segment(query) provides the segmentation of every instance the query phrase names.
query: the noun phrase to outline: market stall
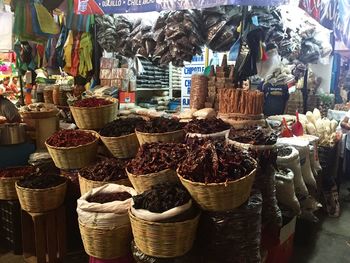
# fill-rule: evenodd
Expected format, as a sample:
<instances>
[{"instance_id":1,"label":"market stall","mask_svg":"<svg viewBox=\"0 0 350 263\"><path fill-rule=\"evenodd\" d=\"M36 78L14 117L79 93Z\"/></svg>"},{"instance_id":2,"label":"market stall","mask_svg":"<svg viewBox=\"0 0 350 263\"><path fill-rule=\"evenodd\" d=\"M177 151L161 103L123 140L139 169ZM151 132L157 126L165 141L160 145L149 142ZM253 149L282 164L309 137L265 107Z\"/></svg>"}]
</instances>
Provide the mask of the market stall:
<instances>
[{"instance_id":1,"label":"market stall","mask_svg":"<svg viewBox=\"0 0 350 263\"><path fill-rule=\"evenodd\" d=\"M337 127L345 114L334 111L334 97L320 87L322 83L313 64L327 64L332 51L330 33L298 9L296 16L292 6L278 6L288 1L189 1L181 3L165 2L108 2L96 0L66 0L51 9L35 1L28 0L11 5L15 16L14 32L17 37L17 65L20 77L25 76L24 102L18 113L26 127L23 133L36 149L19 168L7 163L0 171L0 202L17 202L23 221L22 226L32 230L22 234L23 254L26 260L33 258L39 263L64 260L71 252L81 251L92 262L101 263L164 262L170 263L289 262L293 249L294 228L297 220L307 220L317 225L319 209L331 217L338 217L341 209L338 202L340 139ZM18 147L26 140L21 140L4 147Z\"/></svg>"}]
</instances>

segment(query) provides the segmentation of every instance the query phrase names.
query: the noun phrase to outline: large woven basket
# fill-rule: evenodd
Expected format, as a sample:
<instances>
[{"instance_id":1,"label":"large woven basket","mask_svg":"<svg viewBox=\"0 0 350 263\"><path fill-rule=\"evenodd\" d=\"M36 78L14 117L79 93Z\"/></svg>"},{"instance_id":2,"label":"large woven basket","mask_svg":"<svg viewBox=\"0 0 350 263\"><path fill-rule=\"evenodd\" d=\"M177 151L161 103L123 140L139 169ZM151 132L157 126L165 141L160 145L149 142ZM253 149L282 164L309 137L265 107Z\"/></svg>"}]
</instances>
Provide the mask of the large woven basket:
<instances>
[{"instance_id":1,"label":"large woven basket","mask_svg":"<svg viewBox=\"0 0 350 263\"><path fill-rule=\"evenodd\" d=\"M90 180L85 178L79 174L79 182L81 195L82 195L94 188L96 188L110 183L128 186L131 186L129 179L123 179L116 181L98 181Z\"/></svg>"},{"instance_id":2,"label":"large woven basket","mask_svg":"<svg viewBox=\"0 0 350 263\"><path fill-rule=\"evenodd\" d=\"M132 238L132 233L130 224L115 227L107 228L100 228L84 224L79 221L79 226L82 239L85 251L90 256L95 257L101 259L113 259L122 257L128 255L130 252L130 245Z\"/></svg>"},{"instance_id":3,"label":"large woven basket","mask_svg":"<svg viewBox=\"0 0 350 263\"><path fill-rule=\"evenodd\" d=\"M136 246L145 254L151 256L159 258L169 258L178 257L184 255L192 248L196 235L200 213L192 219L180 222L168 223L162 223L146 221L136 217L129 210L129 215Z\"/></svg>"},{"instance_id":4,"label":"large woven basket","mask_svg":"<svg viewBox=\"0 0 350 263\"><path fill-rule=\"evenodd\" d=\"M66 182L54 187L43 189L32 189L20 187L16 182L16 189L19 201L22 209L28 212L38 213L53 210L59 207L63 204L65 196L67 186Z\"/></svg>"},{"instance_id":5,"label":"large woven basket","mask_svg":"<svg viewBox=\"0 0 350 263\"><path fill-rule=\"evenodd\" d=\"M180 175L178 175L181 181L184 186L189 192L194 200L198 203L201 208L206 211L212 211L217 212L228 211L232 210L240 206L247 201L250 195L256 172L255 168L251 173L239 179L234 181L230 181L226 183L215 183L207 184L203 183L195 182L185 179Z\"/></svg>"},{"instance_id":6,"label":"large woven basket","mask_svg":"<svg viewBox=\"0 0 350 263\"><path fill-rule=\"evenodd\" d=\"M180 130L171 132L161 133L147 133L136 131L135 130L137 137L140 144L141 145L145 143L160 142L168 143L172 142L176 143L180 143L184 141L185 134L185 130Z\"/></svg>"},{"instance_id":7,"label":"large woven basket","mask_svg":"<svg viewBox=\"0 0 350 263\"><path fill-rule=\"evenodd\" d=\"M91 131L85 131L90 132L94 134L96 138L94 141L87 144L74 147L58 147L50 146L46 140L45 144L48 150L48 151L54 162L56 167L67 170L74 169L79 169L84 167L92 163L96 159L97 155L98 144L99 136L97 132Z\"/></svg>"},{"instance_id":8,"label":"large woven basket","mask_svg":"<svg viewBox=\"0 0 350 263\"><path fill-rule=\"evenodd\" d=\"M104 144L114 157L119 158L131 158L135 157L137 152L139 148L139 142L135 133L133 133L128 135L117 137L109 137L101 136L101 139Z\"/></svg>"},{"instance_id":9,"label":"large woven basket","mask_svg":"<svg viewBox=\"0 0 350 263\"><path fill-rule=\"evenodd\" d=\"M86 129L97 130L102 128L108 123L116 119L117 115L117 101L110 104L97 107L80 107L70 106L71 111L74 119L79 129Z\"/></svg>"},{"instance_id":10,"label":"large woven basket","mask_svg":"<svg viewBox=\"0 0 350 263\"><path fill-rule=\"evenodd\" d=\"M159 172L143 175L136 175L131 173L126 169L127 174L131 183L133 187L138 193L142 193L145 191L149 190L152 186L160 183L171 182L177 182L179 181L175 171L171 169L166 169Z\"/></svg>"},{"instance_id":11,"label":"large woven basket","mask_svg":"<svg viewBox=\"0 0 350 263\"><path fill-rule=\"evenodd\" d=\"M18 198L16 190L16 182L21 179L23 178L21 177L11 177L7 178L0 178L0 200L17 200Z\"/></svg>"}]
</instances>

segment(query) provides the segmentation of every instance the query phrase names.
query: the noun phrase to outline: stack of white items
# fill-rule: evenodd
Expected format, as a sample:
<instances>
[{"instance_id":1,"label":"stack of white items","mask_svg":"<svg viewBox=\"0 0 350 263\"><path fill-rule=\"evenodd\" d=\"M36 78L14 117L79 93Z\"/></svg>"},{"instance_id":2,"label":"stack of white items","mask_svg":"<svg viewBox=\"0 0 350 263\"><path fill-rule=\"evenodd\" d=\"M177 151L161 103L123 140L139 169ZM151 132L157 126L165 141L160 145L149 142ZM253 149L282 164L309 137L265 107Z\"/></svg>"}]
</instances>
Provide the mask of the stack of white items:
<instances>
[{"instance_id":1,"label":"stack of white items","mask_svg":"<svg viewBox=\"0 0 350 263\"><path fill-rule=\"evenodd\" d=\"M187 109L182 112L178 115L178 117L180 120L180 122L186 122L190 121L194 118L199 119L208 119L215 118L216 116L216 111L212 108L204 108L200 110L192 109Z\"/></svg>"},{"instance_id":2,"label":"stack of white items","mask_svg":"<svg viewBox=\"0 0 350 263\"><path fill-rule=\"evenodd\" d=\"M321 113L316 107L313 112L309 111L305 115L299 114L299 119L303 126L305 133L319 137L319 145L331 147L335 145L336 139L336 130L339 123L335 120L330 120L327 118L321 118Z\"/></svg>"},{"instance_id":3,"label":"stack of white items","mask_svg":"<svg viewBox=\"0 0 350 263\"><path fill-rule=\"evenodd\" d=\"M284 151L289 153L283 156L279 154L277 158L277 164L279 168L289 169L293 172L294 176L293 180L295 192L296 196L300 203L301 211L301 217L313 221L318 221L318 219L312 214L322 206L309 194L308 185L311 190L316 190L316 182L313 176L310 165L310 161L308 147L308 143L302 140L294 144L299 144L300 152L295 148L291 146L283 147ZM281 138L283 139L278 139L277 144L286 146L293 144L293 138ZM277 188L282 184L277 182L276 186ZM293 175L289 174L288 176L289 178ZM280 188L276 190L280 193ZM289 139L289 143L287 140L284 139ZM280 180L279 178L276 179Z\"/></svg>"}]
</instances>

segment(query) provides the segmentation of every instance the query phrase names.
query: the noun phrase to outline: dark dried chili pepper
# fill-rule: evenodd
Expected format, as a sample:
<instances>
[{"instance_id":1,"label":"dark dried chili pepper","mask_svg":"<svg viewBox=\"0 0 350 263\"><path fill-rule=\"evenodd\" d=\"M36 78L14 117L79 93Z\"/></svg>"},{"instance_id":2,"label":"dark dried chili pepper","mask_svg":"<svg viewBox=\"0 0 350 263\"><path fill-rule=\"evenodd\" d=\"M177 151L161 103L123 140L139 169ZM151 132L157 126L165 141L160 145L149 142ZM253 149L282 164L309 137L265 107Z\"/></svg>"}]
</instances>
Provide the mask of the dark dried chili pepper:
<instances>
[{"instance_id":1,"label":"dark dried chili pepper","mask_svg":"<svg viewBox=\"0 0 350 263\"><path fill-rule=\"evenodd\" d=\"M95 181L102 181L109 182L118 181L118 180L127 178L126 174L125 169L127 162L128 161L120 159L112 158L107 158L91 166L86 167L81 169L79 172L81 176L87 179Z\"/></svg>"},{"instance_id":2,"label":"dark dried chili pepper","mask_svg":"<svg viewBox=\"0 0 350 263\"><path fill-rule=\"evenodd\" d=\"M89 197L87 200L89 202L99 203L102 204L115 201L124 201L130 198L131 198L131 194L127 192L119 192L115 193L99 193L95 195Z\"/></svg>"},{"instance_id":3,"label":"dark dried chili pepper","mask_svg":"<svg viewBox=\"0 0 350 263\"><path fill-rule=\"evenodd\" d=\"M135 132L135 130L136 126L144 123L145 121L141 118L126 118L124 119L118 119L109 123L102 128L100 132L101 137L102 136L111 137L117 137L130 134Z\"/></svg>"},{"instance_id":4,"label":"dark dried chili pepper","mask_svg":"<svg viewBox=\"0 0 350 263\"><path fill-rule=\"evenodd\" d=\"M222 120L220 119L214 118L212 119L195 119L190 121L184 128L187 133L191 133L208 134L225 131L225 130L229 130L231 127L230 125L226 123Z\"/></svg>"},{"instance_id":5,"label":"dark dried chili pepper","mask_svg":"<svg viewBox=\"0 0 350 263\"><path fill-rule=\"evenodd\" d=\"M140 123L136 128L137 131L148 133L162 133L175 131L182 130L185 124L181 123L180 123L178 119L172 119L161 117L157 118L155 118L143 123Z\"/></svg>"},{"instance_id":6,"label":"dark dried chili pepper","mask_svg":"<svg viewBox=\"0 0 350 263\"><path fill-rule=\"evenodd\" d=\"M264 128L256 126L247 129L237 130L231 130L229 135L229 139L239 142L248 144L257 145L272 145L276 143L277 142L278 134L269 128Z\"/></svg>"}]
</instances>

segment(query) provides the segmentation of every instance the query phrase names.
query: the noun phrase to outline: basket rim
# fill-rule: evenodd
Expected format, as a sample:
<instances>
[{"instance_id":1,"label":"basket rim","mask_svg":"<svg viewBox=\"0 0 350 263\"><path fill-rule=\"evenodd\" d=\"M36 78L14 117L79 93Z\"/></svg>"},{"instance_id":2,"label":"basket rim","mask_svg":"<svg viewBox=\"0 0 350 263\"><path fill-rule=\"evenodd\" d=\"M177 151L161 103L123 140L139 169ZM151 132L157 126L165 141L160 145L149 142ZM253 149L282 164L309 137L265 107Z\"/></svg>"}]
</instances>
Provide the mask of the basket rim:
<instances>
[{"instance_id":1,"label":"basket rim","mask_svg":"<svg viewBox=\"0 0 350 263\"><path fill-rule=\"evenodd\" d=\"M138 175L131 173L127 170L127 167L125 168L127 175L130 175L134 177L150 177L155 176L162 172L174 171L176 174L176 170L175 172L174 170L170 168L164 169L160 171L146 174Z\"/></svg>"},{"instance_id":2,"label":"basket rim","mask_svg":"<svg viewBox=\"0 0 350 263\"><path fill-rule=\"evenodd\" d=\"M138 134L147 135L151 135L152 137L152 135L156 136L161 135L168 135L176 133L183 132L185 133L185 130L183 129L178 130L169 132L159 133L149 133L138 131L135 127L135 133Z\"/></svg>"},{"instance_id":3,"label":"basket rim","mask_svg":"<svg viewBox=\"0 0 350 263\"><path fill-rule=\"evenodd\" d=\"M120 179L116 181L100 181L88 179L81 175L79 171L78 174L78 178L82 178L82 180L90 181L91 182L106 183L116 183L120 181L120 180L124 180L128 179L128 177Z\"/></svg>"},{"instance_id":4,"label":"basket rim","mask_svg":"<svg viewBox=\"0 0 350 263\"><path fill-rule=\"evenodd\" d=\"M130 137L133 135L136 135L135 131L131 133L126 135L118 136L104 136L100 135L100 132L99 134L101 139L108 139L106 140L111 139L119 139L123 138Z\"/></svg>"},{"instance_id":5,"label":"basket rim","mask_svg":"<svg viewBox=\"0 0 350 263\"><path fill-rule=\"evenodd\" d=\"M225 135L225 134L230 132L231 128L231 127L228 129L226 129L221 131L210 133L200 133L186 132L186 135L194 136L198 136L199 135L204 136L204 135L209 137L215 134L216 135Z\"/></svg>"},{"instance_id":6,"label":"basket rim","mask_svg":"<svg viewBox=\"0 0 350 263\"><path fill-rule=\"evenodd\" d=\"M277 143L277 141L275 144L269 145L257 144L257 145L246 143L239 142L235 140L228 138L228 142L234 145L244 147L244 148L247 147L255 149L263 148L270 149L278 148L280 146Z\"/></svg>"},{"instance_id":7,"label":"basket rim","mask_svg":"<svg viewBox=\"0 0 350 263\"><path fill-rule=\"evenodd\" d=\"M78 130L91 133L95 136L95 140L86 144L76 146L64 147L58 147L49 145L47 142L50 139L48 138L45 142L46 147L53 149L62 150L68 150L72 149L81 148L87 146L89 146L93 144L97 143L100 138L100 136L96 131L90 130L86 130L80 129Z\"/></svg>"},{"instance_id":8,"label":"basket rim","mask_svg":"<svg viewBox=\"0 0 350 263\"><path fill-rule=\"evenodd\" d=\"M117 105L119 101L117 98L116 101L111 101L112 103L105 105L98 106L92 107L80 107L71 105L68 107L75 109L96 109L109 107Z\"/></svg>"},{"instance_id":9,"label":"basket rim","mask_svg":"<svg viewBox=\"0 0 350 263\"><path fill-rule=\"evenodd\" d=\"M190 180L183 178L177 171L177 174L180 180L191 184L193 185L205 187L213 187L222 186L226 187L228 186L246 179L248 177L253 175L257 171L257 167L255 167L250 173L238 179L231 181L224 182L220 183L207 183L207 184L199 182L194 182Z\"/></svg>"},{"instance_id":10,"label":"basket rim","mask_svg":"<svg viewBox=\"0 0 350 263\"><path fill-rule=\"evenodd\" d=\"M144 220L140 218L139 218L132 214L131 209L130 207L128 210L129 217L136 221L141 221L139 222L145 223L149 225L158 226L169 226L186 224L193 221L199 220L199 219L201 215L201 211L199 210L197 210L197 212L196 216L190 219L185 220L183 221L167 223L163 223L150 221Z\"/></svg>"},{"instance_id":11,"label":"basket rim","mask_svg":"<svg viewBox=\"0 0 350 263\"><path fill-rule=\"evenodd\" d=\"M23 191L40 192L45 192L50 190L54 190L60 188L64 187L62 186L67 186L67 180L65 177L65 182L62 183L56 186L42 189L35 189L22 187L18 185L18 180L15 184L16 188L17 188Z\"/></svg>"},{"instance_id":12,"label":"basket rim","mask_svg":"<svg viewBox=\"0 0 350 263\"><path fill-rule=\"evenodd\" d=\"M16 181L23 178L25 176L21 176L17 177L0 177L0 182L7 182L5 181L9 182L12 181Z\"/></svg>"},{"instance_id":13,"label":"basket rim","mask_svg":"<svg viewBox=\"0 0 350 263\"><path fill-rule=\"evenodd\" d=\"M110 227L104 227L106 228L94 226L87 224L82 223L80 219L78 217L78 222L80 226L85 227L90 229L99 230L114 230L125 227L130 226L130 224L126 224L118 226ZM126 216L129 213L125 213Z\"/></svg>"}]
</instances>

